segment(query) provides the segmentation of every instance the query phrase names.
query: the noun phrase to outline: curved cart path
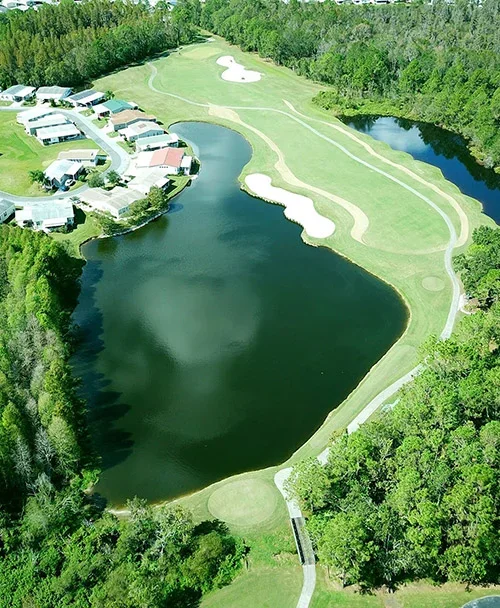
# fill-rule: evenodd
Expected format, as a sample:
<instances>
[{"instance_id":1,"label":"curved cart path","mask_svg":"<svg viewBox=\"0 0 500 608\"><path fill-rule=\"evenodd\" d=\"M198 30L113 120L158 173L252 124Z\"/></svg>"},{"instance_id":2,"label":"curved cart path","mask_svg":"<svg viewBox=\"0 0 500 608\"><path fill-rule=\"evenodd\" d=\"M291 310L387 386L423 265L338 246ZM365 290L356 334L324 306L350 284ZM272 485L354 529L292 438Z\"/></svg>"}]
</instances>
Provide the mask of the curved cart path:
<instances>
[{"instance_id":1,"label":"curved cart path","mask_svg":"<svg viewBox=\"0 0 500 608\"><path fill-rule=\"evenodd\" d=\"M104 176L108 173L113 170L121 175L125 172L130 162L130 156L114 139L110 137L95 125L92 121L90 117L85 117L78 113L72 110L64 110L57 107L57 112L66 116L69 120L73 121L76 125L87 137L95 142L97 146L104 150L110 159L110 166L101 174ZM79 188L71 191L63 192L48 196L30 197L14 195L0 190L0 197L15 203L26 204L35 202L40 203L47 202L63 198L72 197L88 189L88 185L84 185ZM20 113L32 108L20 108L2 107L0 110ZM76 148L79 140L74 140Z\"/></svg>"},{"instance_id":2,"label":"curved cart path","mask_svg":"<svg viewBox=\"0 0 500 608\"><path fill-rule=\"evenodd\" d=\"M240 106L218 106L214 104L196 102L177 95L156 89L153 83L157 73L157 68L149 62L152 72L147 85L155 92L178 99L188 104L209 109L214 114L221 110L248 110L264 112L274 112L285 116L298 123L318 137L326 141L340 150L354 161L372 170L404 188L422 200L441 216L449 231L449 240L444 253L444 265L452 286L452 297L446 323L440 335L441 340L448 338L451 334L459 307L460 295L460 285L452 264L452 255L454 248L464 243L468 237L468 222L467 217L456 200L429 182L402 166L392 162L376 152L369 145L340 127L337 128L354 139L373 155L396 168L404 170L409 176L441 195L450 203L458 214L461 222L461 233L459 241L453 223L448 215L433 201L405 182L355 155L336 141L325 135L300 118L287 112L273 108ZM348 426L348 433L354 432L392 396L421 371L422 366L418 365L382 391L364 407ZM302 590L296 608L308 608L314 592L316 576L315 566L303 566L304 581ZM291 467L278 471L275 477L275 484L285 500L291 519L302 516L299 505L287 496L284 486L292 471ZM252 126L251 130L259 134L278 154L278 158L284 163L283 154L275 143ZM318 456L321 463L326 462L328 455L328 448ZM294 112L298 113L289 102L284 101ZM236 118L226 115L230 120ZM239 117L237 122L243 123Z\"/></svg>"}]
</instances>

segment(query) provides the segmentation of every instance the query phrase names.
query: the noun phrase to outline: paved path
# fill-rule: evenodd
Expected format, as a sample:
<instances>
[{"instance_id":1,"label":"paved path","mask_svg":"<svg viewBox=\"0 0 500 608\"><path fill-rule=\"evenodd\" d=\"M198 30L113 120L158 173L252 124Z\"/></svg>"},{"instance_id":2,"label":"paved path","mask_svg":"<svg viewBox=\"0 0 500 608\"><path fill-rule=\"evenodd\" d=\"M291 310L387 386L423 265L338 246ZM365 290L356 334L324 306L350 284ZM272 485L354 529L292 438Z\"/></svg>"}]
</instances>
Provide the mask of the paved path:
<instances>
[{"instance_id":1,"label":"paved path","mask_svg":"<svg viewBox=\"0 0 500 608\"><path fill-rule=\"evenodd\" d=\"M338 142L325 135L300 118L285 111L273 108L240 106L219 106L225 109L234 110L245 110L277 113L285 116L302 126L318 137L326 141L340 150L354 161L385 177L413 194L422 200L434 210L442 218L449 230L449 240L444 255L444 265L452 286L452 298L446 322L440 336L444 340L451 335L457 313L459 309L460 293L460 285L452 264L452 255L458 239L454 225L448 215L433 201L405 182L355 155ZM365 422L392 396L396 393L407 383L420 373L422 366L418 365L382 391L364 407L348 426L348 433L354 432ZM316 577L314 565L303 566L304 579L303 586L297 608L308 608L314 592ZM278 472L275 477L275 483L286 502L289 513L291 519L302 516L300 508L296 501L288 497L285 491L284 486L292 471L290 467ZM157 89L153 83L158 71L154 65L149 64L152 70L148 83L149 88L157 93L172 97L194 106L208 108L214 107L215 104L196 102L180 96ZM326 463L328 456L328 448L317 457L322 464ZM293 106L284 100L287 105L293 109Z\"/></svg>"},{"instance_id":2,"label":"paved path","mask_svg":"<svg viewBox=\"0 0 500 608\"><path fill-rule=\"evenodd\" d=\"M73 110L65 110L57 107L56 111L63 114L69 118L87 137L95 142L97 146L104 150L111 160L110 165L102 174L104 177L109 171L113 170L120 174L124 173L130 162L130 156L115 140L105 133L96 125L92 121L91 117L86 117ZM14 195L0 190L0 197L18 204L37 203L42 203L64 198L72 197L87 190L88 186L85 184L79 188L71 191L62 192L49 196L31 197ZM0 111L7 111L19 113L33 108L8 107L0 107ZM78 140L74 140L76 150L78 147Z\"/></svg>"}]
</instances>

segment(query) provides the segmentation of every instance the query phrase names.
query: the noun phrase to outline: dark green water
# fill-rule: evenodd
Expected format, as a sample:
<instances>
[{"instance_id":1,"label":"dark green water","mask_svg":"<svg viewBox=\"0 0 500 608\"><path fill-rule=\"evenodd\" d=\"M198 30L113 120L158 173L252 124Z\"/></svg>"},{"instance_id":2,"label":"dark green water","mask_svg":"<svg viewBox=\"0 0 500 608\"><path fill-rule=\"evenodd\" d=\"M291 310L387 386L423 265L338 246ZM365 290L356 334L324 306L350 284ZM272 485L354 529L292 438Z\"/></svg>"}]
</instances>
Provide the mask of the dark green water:
<instances>
[{"instance_id":1,"label":"dark green water","mask_svg":"<svg viewBox=\"0 0 500 608\"><path fill-rule=\"evenodd\" d=\"M242 136L221 127L199 123L183 123L172 129L194 144L203 165L199 178L174 201L172 212L132 235L91 242L82 250L88 261L82 277L82 293L74 320L81 326L82 344L74 360L75 372L83 378L83 393L89 404L92 434L103 461L104 472L97 489L115 505L136 494L153 500L178 496L235 473L280 463L307 440L404 330L407 309L391 288L331 251L304 246L300 238L301 229L283 218L283 209L252 198L240 190L236 179L252 153Z\"/></svg>"}]
</instances>

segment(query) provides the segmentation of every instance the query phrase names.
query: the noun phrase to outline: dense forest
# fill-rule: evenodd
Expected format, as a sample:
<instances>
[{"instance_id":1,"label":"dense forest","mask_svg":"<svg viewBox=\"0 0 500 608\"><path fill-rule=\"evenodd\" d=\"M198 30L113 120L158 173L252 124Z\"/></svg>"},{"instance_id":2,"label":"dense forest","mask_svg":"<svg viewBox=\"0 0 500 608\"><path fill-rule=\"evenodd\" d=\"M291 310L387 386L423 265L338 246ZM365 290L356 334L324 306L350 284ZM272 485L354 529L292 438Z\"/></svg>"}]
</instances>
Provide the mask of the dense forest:
<instances>
[{"instance_id":1,"label":"dense forest","mask_svg":"<svg viewBox=\"0 0 500 608\"><path fill-rule=\"evenodd\" d=\"M455 259L467 292L479 300L478 311L463 319L452 337L445 341L430 338L421 351L424 372L402 390L401 399L393 409L351 435L341 434L333 438L327 464L322 467L316 459L300 463L294 470L291 487L309 516L308 526L319 560L346 584L359 584L368 588L385 584L392 588L402 581L425 578L440 582L447 580L471 583L498 583L500 576L500 244L500 230L482 227L475 231L472 244L467 253Z\"/></svg>"},{"instance_id":2,"label":"dense forest","mask_svg":"<svg viewBox=\"0 0 500 608\"><path fill-rule=\"evenodd\" d=\"M116 2L109 0L89 0L78 4L71 0L63 0L59 5L43 5L36 11L10 11L0 16L0 87L4 88L19 83L36 86L51 85L78 86L112 70L141 60L190 40L194 27L182 21L182 10L176 18L172 16L165 3L159 3L153 10L148 3Z\"/></svg>"},{"instance_id":3,"label":"dense forest","mask_svg":"<svg viewBox=\"0 0 500 608\"><path fill-rule=\"evenodd\" d=\"M131 515L122 521L104 510L103 500L89 492L98 475L97 459L93 456L87 432L84 405L76 396L76 385L69 366L72 338L71 313L76 303L82 261L68 255L62 246L46 235L0 224L0 607L24 607L51 608L55 606L118 608L195 606L204 592L229 582L238 568L245 550L243 544L229 534L224 524L216 521L195 524L189 513L179 508L151 508L135 498L128 506Z\"/></svg>"},{"instance_id":4,"label":"dense forest","mask_svg":"<svg viewBox=\"0 0 500 608\"><path fill-rule=\"evenodd\" d=\"M329 88L315 98L316 104L336 112L385 113L434 123L463 134L470 142L472 151L488 167L500 165L500 6L497 0L485 0L480 4L467 0L423 2L388 6L350 5L337 6L334 2L318 2L304 3L292 0L287 5L280 0L207 0L196 23L248 51L254 51L307 77L328 84ZM184 4L195 4L197 0L184 0ZM198 12L192 9L191 14L196 21Z\"/></svg>"}]
</instances>

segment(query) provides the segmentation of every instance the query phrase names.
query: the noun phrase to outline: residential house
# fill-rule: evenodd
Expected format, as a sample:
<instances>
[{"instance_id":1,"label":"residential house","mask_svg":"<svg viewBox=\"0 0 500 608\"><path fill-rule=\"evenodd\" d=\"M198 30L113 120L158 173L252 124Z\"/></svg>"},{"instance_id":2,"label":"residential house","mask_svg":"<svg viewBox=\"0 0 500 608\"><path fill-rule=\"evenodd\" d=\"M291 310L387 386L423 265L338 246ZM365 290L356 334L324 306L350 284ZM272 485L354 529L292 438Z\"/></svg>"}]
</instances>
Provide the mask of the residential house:
<instances>
[{"instance_id":1,"label":"residential house","mask_svg":"<svg viewBox=\"0 0 500 608\"><path fill-rule=\"evenodd\" d=\"M42 108L36 107L29 110L22 111L18 113L16 119L18 123L26 125L29 122L33 121L38 120L56 112L53 108Z\"/></svg>"},{"instance_id":2,"label":"residential house","mask_svg":"<svg viewBox=\"0 0 500 608\"><path fill-rule=\"evenodd\" d=\"M60 189L67 189L67 183L72 180L76 181L83 172L84 170L82 163L69 160L55 160L44 172L45 176L48 182L53 188Z\"/></svg>"},{"instance_id":3,"label":"residential house","mask_svg":"<svg viewBox=\"0 0 500 608\"><path fill-rule=\"evenodd\" d=\"M166 173L165 169L156 168L142 171L128 183L128 188L136 191L145 196L148 194L152 187L157 187L163 190L167 188L171 181L166 177Z\"/></svg>"},{"instance_id":4,"label":"residential house","mask_svg":"<svg viewBox=\"0 0 500 608\"><path fill-rule=\"evenodd\" d=\"M87 190L80 195L80 200L95 210L111 214L115 219L119 219L125 215L130 209L131 204L143 198L142 194L134 189L130 189L119 186L115 186L112 190L105 190L101 188L92 188Z\"/></svg>"},{"instance_id":5,"label":"residential house","mask_svg":"<svg viewBox=\"0 0 500 608\"><path fill-rule=\"evenodd\" d=\"M27 134L32 135L36 135L38 129L39 129L67 124L70 122L65 116L59 113L52 113L37 120L33 120L26 123L25 128Z\"/></svg>"},{"instance_id":6,"label":"residential house","mask_svg":"<svg viewBox=\"0 0 500 608\"><path fill-rule=\"evenodd\" d=\"M163 148L158 150L139 153L136 162L136 166L138 169L149 168L162 168L166 174L175 175L185 172L186 162L183 167L183 158L189 158L188 165L191 168L192 157L186 157L182 148Z\"/></svg>"},{"instance_id":7,"label":"residential house","mask_svg":"<svg viewBox=\"0 0 500 608\"><path fill-rule=\"evenodd\" d=\"M95 167L101 161L106 160L106 155L97 149L77 149L73 150L61 151L58 156L58 160L66 160L81 163L85 167Z\"/></svg>"},{"instance_id":8,"label":"residential house","mask_svg":"<svg viewBox=\"0 0 500 608\"><path fill-rule=\"evenodd\" d=\"M124 129L137 122L142 121L154 121L157 119L154 116L145 114L145 113L139 110L124 110L119 112L112 116L109 120L109 124L112 125L113 130L116 131Z\"/></svg>"},{"instance_id":9,"label":"residential house","mask_svg":"<svg viewBox=\"0 0 500 608\"><path fill-rule=\"evenodd\" d=\"M141 137L136 140L136 151L138 152L149 151L169 147L178 147L179 143L179 137L175 134L163 133L165 134L143 138Z\"/></svg>"},{"instance_id":10,"label":"residential house","mask_svg":"<svg viewBox=\"0 0 500 608\"><path fill-rule=\"evenodd\" d=\"M59 102L67 97L72 93L72 89L67 87L53 86L48 86L44 87L40 87L36 93L36 97L39 102L52 101Z\"/></svg>"},{"instance_id":11,"label":"residential house","mask_svg":"<svg viewBox=\"0 0 500 608\"><path fill-rule=\"evenodd\" d=\"M82 135L78 128L72 123L60 125L51 127L43 128L37 130L36 137L42 144L46 145L80 138Z\"/></svg>"},{"instance_id":12,"label":"residential house","mask_svg":"<svg viewBox=\"0 0 500 608\"><path fill-rule=\"evenodd\" d=\"M121 132L125 138L128 142L133 142L142 137L142 138L154 136L163 134L166 131L156 123L151 121L144 121L142 122L137 122L122 130Z\"/></svg>"},{"instance_id":13,"label":"residential house","mask_svg":"<svg viewBox=\"0 0 500 608\"><path fill-rule=\"evenodd\" d=\"M14 85L0 93L0 99L13 102L18 102L25 101L31 99L34 95L36 89L33 87L21 85Z\"/></svg>"},{"instance_id":14,"label":"residential house","mask_svg":"<svg viewBox=\"0 0 500 608\"><path fill-rule=\"evenodd\" d=\"M105 96L104 93L90 89L76 93L65 98L65 100L75 107L91 107L97 104L103 100Z\"/></svg>"},{"instance_id":15,"label":"residential house","mask_svg":"<svg viewBox=\"0 0 500 608\"><path fill-rule=\"evenodd\" d=\"M47 232L56 228L72 226L74 222L74 212L72 202L68 199L60 199L57 201L49 201L41 203L34 203L29 205L25 205L24 208L15 212L15 219L19 226L24 227L30 227L36 230L42 230Z\"/></svg>"},{"instance_id":16,"label":"residential house","mask_svg":"<svg viewBox=\"0 0 500 608\"><path fill-rule=\"evenodd\" d=\"M5 222L9 217L13 215L15 211L15 207L14 203L5 199L0 199L0 224Z\"/></svg>"},{"instance_id":17,"label":"residential house","mask_svg":"<svg viewBox=\"0 0 500 608\"><path fill-rule=\"evenodd\" d=\"M137 105L130 102L122 101L124 100L111 99L101 104L95 105L93 108L95 114L100 118L108 116L117 114L123 111L136 109Z\"/></svg>"}]
</instances>

